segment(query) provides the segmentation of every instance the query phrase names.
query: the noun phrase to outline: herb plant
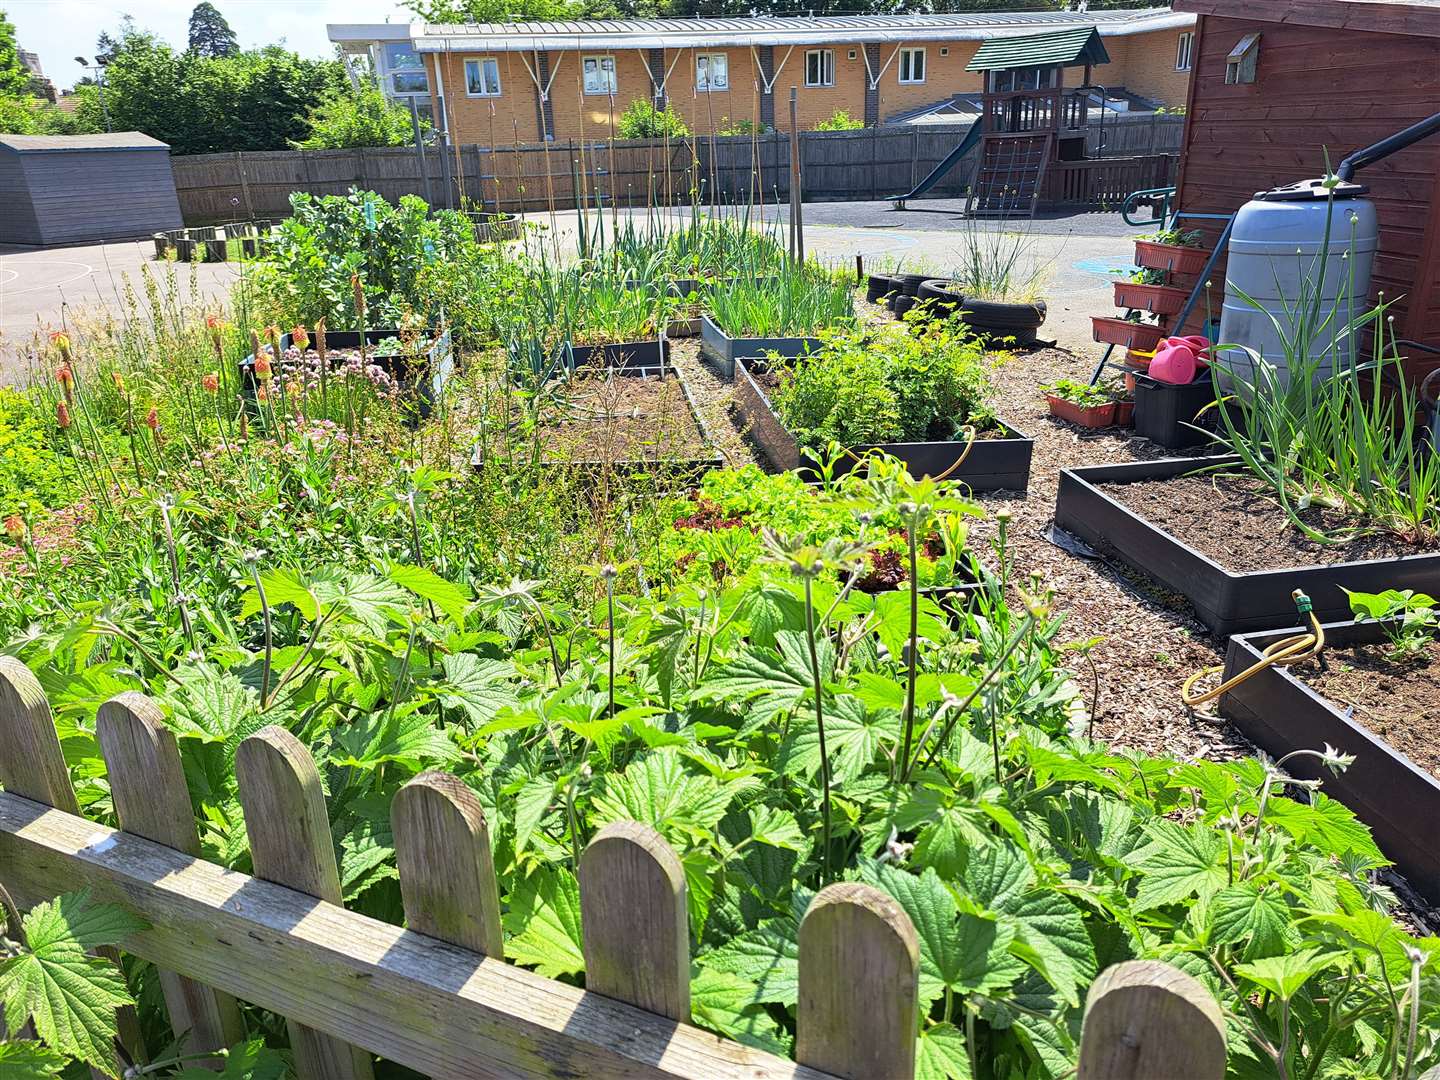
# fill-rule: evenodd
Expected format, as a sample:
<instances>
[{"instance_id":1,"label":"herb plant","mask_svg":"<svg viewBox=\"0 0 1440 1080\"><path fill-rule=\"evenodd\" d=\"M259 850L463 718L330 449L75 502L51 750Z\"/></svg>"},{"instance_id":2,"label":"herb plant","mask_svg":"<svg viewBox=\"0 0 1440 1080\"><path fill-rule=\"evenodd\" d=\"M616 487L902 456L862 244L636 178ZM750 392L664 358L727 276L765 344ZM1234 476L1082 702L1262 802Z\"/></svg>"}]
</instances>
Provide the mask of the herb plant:
<instances>
[{"instance_id":1,"label":"herb plant","mask_svg":"<svg viewBox=\"0 0 1440 1080\"><path fill-rule=\"evenodd\" d=\"M1403 661L1417 657L1435 640L1440 628L1440 615L1433 597L1410 590L1389 590L1376 594L1352 591L1346 589L1352 613L1358 621L1387 621L1386 635L1390 646L1389 653L1392 660Z\"/></svg>"}]
</instances>

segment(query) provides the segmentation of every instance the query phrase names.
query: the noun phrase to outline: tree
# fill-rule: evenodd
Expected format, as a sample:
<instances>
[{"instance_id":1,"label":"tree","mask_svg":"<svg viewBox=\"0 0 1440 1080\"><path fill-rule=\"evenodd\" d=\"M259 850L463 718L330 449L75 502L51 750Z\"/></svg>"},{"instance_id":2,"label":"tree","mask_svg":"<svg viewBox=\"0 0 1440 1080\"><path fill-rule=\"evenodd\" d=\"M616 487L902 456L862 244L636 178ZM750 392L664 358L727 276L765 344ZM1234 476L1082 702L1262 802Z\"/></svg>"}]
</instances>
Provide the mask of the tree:
<instances>
[{"instance_id":1,"label":"tree","mask_svg":"<svg viewBox=\"0 0 1440 1080\"><path fill-rule=\"evenodd\" d=\"M621 139L633 139L683 138L692 134L681 116L671 111L657 109L651 101L636 97L617 119L616 132Z\"/></svg>"},{"instance_id":2,"label":"tree","mask_svg":"<svg viewBox=\"0 0 1440 1080\"><path fill-rule=\"evenodd\" d=\"M189 52L202 57L216 58L233 56L240 51L235 33L219 10L208 0L202 0L193 9L189 19L188 42Z\"/></svg>"},{"instance_id":3,"label":"tree","mask_svg":"<svg viewBox=\"0 0 1440 1080\"><path fill-rule=\"evenodd\" d=\"M367 80L354 90L342 89L327 94L309 112L307 119L311 130L307 137L291 144L300 149L341 149L405 145L413 140L413 122L408 110L387 100L380 90Z\"/></svg>"},{"instance_id":4,"label":"tree","mask_svg":"<svg viewBox=\"0 0 1440 1080\"><path fill-rule=\"evenodd\" d=\"M8 20L4 11L0 9L0 97L29 97L31 73L19 60L14 27Z\"/></svg>"}]
</instances>

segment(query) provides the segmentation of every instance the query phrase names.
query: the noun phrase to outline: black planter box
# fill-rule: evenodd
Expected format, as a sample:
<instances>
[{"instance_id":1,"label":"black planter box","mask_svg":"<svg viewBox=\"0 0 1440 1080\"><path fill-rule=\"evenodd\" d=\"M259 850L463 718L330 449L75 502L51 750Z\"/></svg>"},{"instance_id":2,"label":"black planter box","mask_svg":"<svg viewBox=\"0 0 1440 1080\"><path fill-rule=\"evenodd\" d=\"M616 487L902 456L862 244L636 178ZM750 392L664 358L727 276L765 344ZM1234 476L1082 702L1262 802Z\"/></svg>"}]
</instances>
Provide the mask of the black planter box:
<instances>
[{"instance_id":1,"label":"black planter box","mask_svg":"<svg viewBox=\"0 0 1440 1080\"><path fill-rule=\"evenodd\" d=\"M454 360L450 331L445 330L432 340L421 359L405 354L375 352L367 354L368 361L380 367L404 388L415 392L420 418L428 418L454 370ZM240 362L241 386L249 410L254 411L256 386L253 353ZM359 348L361 338L359 331L326 331L327 350ZM374 329L365 331L366 346L376 346L384 340L400 338L399 332L393 329ZM279 338L282 353L292 346L292 334L286 333Z\"/></svg>"},{"instance_id":2,"label":"black planter box","mask_svg":"<svg viewBox=\"0 0 1440 1080\"><path fill-rule=\"evenodd\" d=\"M656 376L667 376L676 379L691 417L700 432L708 452L702 456L686 458L668 458L660 457L607 461L598 458L561 461L541 461L542 468L593 471L608 469L624 474L657 474L679 486L697 483L704 474L725 464L723 457L715 447L715 439L698 408L688 383L679 369L672 366L645 368L634 364L609 369L614 376L642 378ZM472 467L479 471L485 466L483 447L477 444L471 456Z\"/></svg>"},{"instance_id":3,"label":"black planter box","mask_svg":"<svg viewBox=\"0 0 1440 1080\"><path fill-rule=\"evenodd\" d=\"M724 332L707 313L701 316L701 355L722 378L729 380L736 378L735 360L742 357L756 357L775 352L783 357L794 358L818 350L822 343L817 337L752 338L733 338Z\"/></svg>"},{"instance_id":4,"label":"black planter box","mask_svg":"<svg viewBox=\"0 0 1440 1080\"><path fill-rule=\"evenodd\" d=\"M587 346L570 345L570 350L574 366L579 367L591 365L618 368L636 367L641 368L660 368L669 362L669 340L664 341L663 347L658 339Z\"/></svg>"},{"instance_id":5,"label":"black planter box","mask_svg":"<svg viewBox=\"0 0 1440 1080\"><path fill-rule=\"evenodd\" d=\"M945 477L964 483L974 492L1027 489L1034 441L1002 422L1005 438L978 439L963 464ZM749 427L750 433L776 468L809 471L796 438L785 428L744 358L736 362L735 400ZM868 451L879 450L901 460L913 476L940 476L952 468L966 446L961 441L861 445L851 448L854 455L836 462L835 475L845 475Z\"/></svg>"},{"instance_id":6,"label":"black planter box","mask_svg":"<svg viewBox=\"0 0 1440 1080\"><path fill-rule=\"evenodd\" d=\"M1206 444L1212 440L1212 435L1196 428L1198 414L1215 401L1215 390L1208 371L1202 378L1189 384L1179 385L1161 382L1141 373L1133 374L1136 385L1134 416L1136 434L1170 449L1179 449Z\"/></svg>"},{"instance_id":7,"label":"black planter box","mask_svg":"<svg viewBox=\"0 0 1440 1080\"><path fill-rule=\"evenodd\" d=\"M1210 466L1239 464L1236 456L1211 456L1083 467L1061 470L1054 524L1105 550L1190 600L1197 618L1218 637L1291 625L1297 616L1291 592L1300 588L1312 598L1315 614L1322 620L1342 620L1351 613L1347 598L1341 587L1368 592L1410 588L1433 594L1440 586L1440 554L1423 554L1399 558L1243 572L1229 570L1143 518L1105 493L1100 485L1175 478Z\"/></svg>"},{"instance_id":8,"label":"black planter box","mask_svg":"<svg viewBox=\"0 0 1440 1080\"><path fill-rule=\"evenodd\" d=\"M1334 776L1312 757L1299 757L1286 764L1285 769L1296 778L1323 780L1323 791L1347 805L1370 827L1379 846L1416 888L1433 903L1440 903L1440 854L1427 825L1440 817L1440 782L1304 683L1304 676L1277 666L1258 673L1219 698L1219 711L1260 748L1277 759L1295 749L1319 749L1327 743L1357 758L1340 776ZM1262 650L1275 641L1304 631L1291 629L1235 636L1229 641L1224 674L1227 679L1259 661ZM1345 646L1384 641L1387 622L1345 622L1325 624L1326 644Z\"/></svg>"}]
</instances>

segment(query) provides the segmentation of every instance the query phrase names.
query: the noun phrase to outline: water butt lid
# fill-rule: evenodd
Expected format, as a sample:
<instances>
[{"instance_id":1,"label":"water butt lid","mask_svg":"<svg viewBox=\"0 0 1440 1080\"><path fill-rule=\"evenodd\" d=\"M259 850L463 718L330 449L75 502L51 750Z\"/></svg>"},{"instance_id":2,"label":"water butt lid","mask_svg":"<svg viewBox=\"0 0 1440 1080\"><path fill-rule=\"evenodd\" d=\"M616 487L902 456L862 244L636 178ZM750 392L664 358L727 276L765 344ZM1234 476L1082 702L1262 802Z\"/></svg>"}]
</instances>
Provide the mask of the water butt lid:
<instances>
[{"instance_id":1,"label":"water butt lid","mask_svg":"<svg viewBox=\"0 0 1440 1080\"><path fill-rule=\"evenodd\" d=\"M1300 201L1325 200L1333 193L1335 199L1354 198L1369 192L1368 186L1349 181L1334 181L1334 189L1327 187L1325 178L1313 178L1255 193L1254 199L1265 201Z\"/></svg>"}]
</instances>

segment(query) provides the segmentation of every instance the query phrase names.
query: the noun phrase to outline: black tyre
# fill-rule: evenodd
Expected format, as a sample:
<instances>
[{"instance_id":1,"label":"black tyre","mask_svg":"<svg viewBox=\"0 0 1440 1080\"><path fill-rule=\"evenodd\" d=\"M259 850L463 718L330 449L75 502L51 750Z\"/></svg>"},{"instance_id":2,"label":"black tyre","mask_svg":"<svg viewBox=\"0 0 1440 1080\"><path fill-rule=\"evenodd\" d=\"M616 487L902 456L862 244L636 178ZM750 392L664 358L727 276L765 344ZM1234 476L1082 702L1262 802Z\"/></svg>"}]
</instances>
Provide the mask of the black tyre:
<instances>
[{"instance_id":1,"label":"black tyre","mask_svg":"<svg viewBox=\"0 0 1440 1080\"><path fill-rule=\"evenodd\" d=\"M1046 320L1047 308L1044 300L1033 303L1013 303L989 301L970 298L964 301L964 318L967 323L978 327L995 328L1037 328Z\"/></svg>"},{"instance_id":2,"label":"black tyre","mask_svg":"<svg viewBox=\"0 0 1440 1080\"><path fill-rule=\"evenodd\" d=\"M899 286L895 279L888 275L873 275L868 275L866 297L868 302L875 303L882 301L886 296L898 290Z\"/></svg>"},{"instance_id":3,"label":"black tyre","mask_svg":"<svg viewBox=\"0 0 1440 1080\"><path fill-rule=\"evenodd\" d=\"M898 283L903 293L908 296L915 297L921 284L926 281L931 279L931 275L921 274L898 274L893 276L894 280Z\"/></svg>"},{"instance_id":4,"label":"black tyre","mask_svg":"<svg viewBox=\"0 0 1440 1080\"><path fill-rule=\"evenodd\" d=\"M897 318L903 318L905 314L913 308L918 301L915 296L902 294L895 297L892 309Z\"/></svg>"}]
</instances>

